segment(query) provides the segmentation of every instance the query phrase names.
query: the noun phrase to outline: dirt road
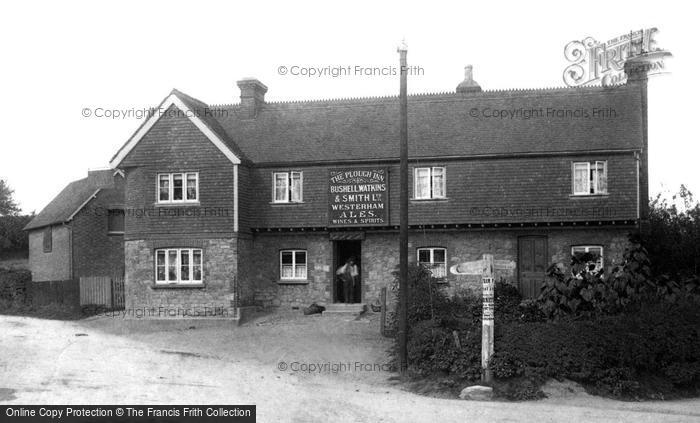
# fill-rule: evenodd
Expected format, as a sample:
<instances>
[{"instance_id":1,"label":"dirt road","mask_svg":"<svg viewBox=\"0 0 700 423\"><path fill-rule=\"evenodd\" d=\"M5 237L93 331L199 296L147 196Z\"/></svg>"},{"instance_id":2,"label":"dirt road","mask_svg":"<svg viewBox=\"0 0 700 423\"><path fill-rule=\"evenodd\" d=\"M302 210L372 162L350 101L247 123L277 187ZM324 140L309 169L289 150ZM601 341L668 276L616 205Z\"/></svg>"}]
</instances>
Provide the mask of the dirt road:
<instances>
[{"instance_id":1,"label":"dirt road","mask_svg":"<svg viewBox=\"0 0 700 423\"><path fill-rule=\"evenodd\" d=\"M0 315L0 403L95 404L157 403L162 404L257 404L259 422L424 422L428 421L461 422L585 421L602 422L700 422L700 400L645 403L626 403L587 396L524 403L476 402L430 398L405 392L388 380L392 373L384 367L388 342L377 335L372 322L317 317L284 319L275 317L242 327L234 327L223 321L163 323L100 318L69 322ZM339 368L345 362L349 368Z\"/></svg>"}]
</instances>

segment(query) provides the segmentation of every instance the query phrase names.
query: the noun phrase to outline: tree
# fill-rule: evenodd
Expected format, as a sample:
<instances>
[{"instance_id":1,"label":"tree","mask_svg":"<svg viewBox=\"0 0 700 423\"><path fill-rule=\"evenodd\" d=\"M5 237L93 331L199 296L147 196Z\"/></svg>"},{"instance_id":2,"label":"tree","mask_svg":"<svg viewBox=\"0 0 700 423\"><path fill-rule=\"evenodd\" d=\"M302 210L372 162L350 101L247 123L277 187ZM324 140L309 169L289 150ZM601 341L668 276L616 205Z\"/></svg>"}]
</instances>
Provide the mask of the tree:
<instances>
[{"instance_id":1,"label":"tree","mask_svg":"<svg viewBox=\"0 0 700 423\"><path fill-rule=\"evenodd\" d=\"M671 197L672 203L659 195L650 202L650 211L649 215L650 229L644 236L643 244L649 253L653 271L655 275L665 275L678 280L700 275L700 202L694 199L693 194L682 184L679 192ZM676 203L680 203L677 207Z\"/></svg>"},{"instance_id":2,"label":"tree","mask_svg":"<svg viewBox=\"0 0 700 423\"><path fill-rule=\"evenodd\" d=\"M17 215L20 210L16 202L14 201L13 196L14 192L4 180L0 179L0 216L13 215Z\"/></svg>"}]
</instances>

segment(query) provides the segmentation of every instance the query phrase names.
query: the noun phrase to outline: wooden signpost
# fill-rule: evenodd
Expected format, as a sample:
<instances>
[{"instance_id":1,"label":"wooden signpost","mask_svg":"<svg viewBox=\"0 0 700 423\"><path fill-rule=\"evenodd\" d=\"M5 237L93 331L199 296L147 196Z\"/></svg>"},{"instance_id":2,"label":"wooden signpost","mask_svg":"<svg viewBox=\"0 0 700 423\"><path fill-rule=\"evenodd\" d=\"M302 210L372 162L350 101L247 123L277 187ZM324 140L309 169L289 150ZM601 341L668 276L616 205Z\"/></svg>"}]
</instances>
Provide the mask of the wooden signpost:
<instances>
[{"instance_id":1,"label":"wooden signpost","mask_svg":"<svg viewBox=\"0 0 700 423\"><path fill-rule=\"evenodd\" d=\"M457 275L481 275L483 301L482 312L482 382L492 382L492 375L490 369L488 368L489 362L494 352L494 274L494 267L508 269L512 267L511 263L504 261L499 261L495 266L493 255L489 254L484 254L481 260L462 263L451 267L450 272Z\"/></svg>"},{"instance_id":2,"label":"wooden signpost","mask_svg":"<svg viewBox=\"0 0 700 423\"><path fill-rule=\"evenodd\" d=\"M493 256L489 254L484 254L482 261L482 290L483 294L482 317L482 382L492 382L492 377L491 370L487 367L494 352L494 291L493 262Z\"/></svg>"}]
</instances>

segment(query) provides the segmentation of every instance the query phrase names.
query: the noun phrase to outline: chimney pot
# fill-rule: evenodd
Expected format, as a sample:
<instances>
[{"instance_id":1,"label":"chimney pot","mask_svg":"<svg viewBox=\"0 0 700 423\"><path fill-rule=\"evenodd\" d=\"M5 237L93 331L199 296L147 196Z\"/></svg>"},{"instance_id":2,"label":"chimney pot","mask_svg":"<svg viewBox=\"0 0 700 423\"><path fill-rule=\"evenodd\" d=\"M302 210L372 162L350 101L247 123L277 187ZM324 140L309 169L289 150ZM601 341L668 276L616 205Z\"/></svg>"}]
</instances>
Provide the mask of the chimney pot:
<instances>
[{"instance_id":1,"label":"chimney pot","mask_svg":"<svg viewBox=\"0 0 700 423\"><path fill-rule=\"evenodd\" d=\"M473 78L473 65L468 65L464 67L465 75L464 80L456 87L456 92L464 94L476 92L481 92L482 90L480 86Z\"/></svg>"},{"instance_id":2,"label":"chimney pot","mask_svg":"<svg viewBox=\"0 0 700 423\"><path fill-rule=\"evenodd\" d=\"M264 97L268 89L265 85L255 78L245 78L236 82L240 90L241 107L244 113L247 118L255 118L265 102Z\"/></svg>"}]
</instances>

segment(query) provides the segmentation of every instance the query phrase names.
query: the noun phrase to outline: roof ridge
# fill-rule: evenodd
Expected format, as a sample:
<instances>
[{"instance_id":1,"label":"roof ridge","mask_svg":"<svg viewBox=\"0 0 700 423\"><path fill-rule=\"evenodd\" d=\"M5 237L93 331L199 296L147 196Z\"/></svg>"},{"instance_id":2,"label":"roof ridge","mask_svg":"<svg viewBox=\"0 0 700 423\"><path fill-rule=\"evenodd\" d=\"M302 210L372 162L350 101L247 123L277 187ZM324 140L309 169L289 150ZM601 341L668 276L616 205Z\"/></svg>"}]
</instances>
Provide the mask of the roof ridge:
<instances>
[{"instance_id":1,"label":"roof ridge","mask_svg":"<svg viewBox=\"0 0 700 423\"><path fill-rule=\"evenodd\" d=\"M626 86L626 83L619 83L615 84L605 85L600 84L592 85L570 86L556 86L546 87L524 88L490 89L475 93L470 93L470 95L477 95L485 93L519 92L527 92L550 91L562 91L591 90L615 88Z\"/></svg>"},{"instance_id":2,"label":"roof ridge","mask_svg":"<svg viewBox=\"0 0 700 423\"><path fill-rule=\"evenodd\" d=\"M415 93L408 94L409 98L437 96L452 96L460 98L467 97L476 97L491 94L516 93L548 92L559 91L581 91L619 88L628 85L625 83L607 85L588 85L572 87L568 86L537 87L535 88L514 88L490 89L472 93L466 95L452 91L446 91ZM392 95L382 95L370 96L348 97L324 98L296 100L284 100L266 101L265 105L309 104L318 103L335 103L353 101L357 102L364 101L378 101L395 98L399 98L397 94ZM220 103L207 105L211 108L227 108L240 106L240 102L236 103Z\"/></svg>"}]
</instances>

